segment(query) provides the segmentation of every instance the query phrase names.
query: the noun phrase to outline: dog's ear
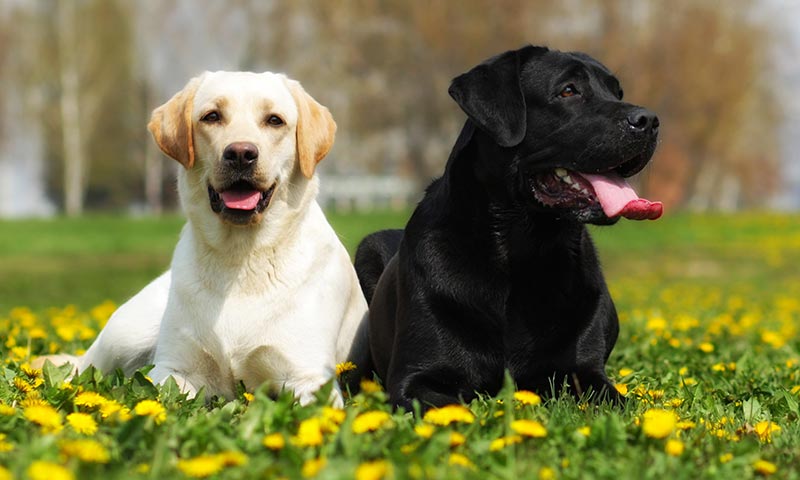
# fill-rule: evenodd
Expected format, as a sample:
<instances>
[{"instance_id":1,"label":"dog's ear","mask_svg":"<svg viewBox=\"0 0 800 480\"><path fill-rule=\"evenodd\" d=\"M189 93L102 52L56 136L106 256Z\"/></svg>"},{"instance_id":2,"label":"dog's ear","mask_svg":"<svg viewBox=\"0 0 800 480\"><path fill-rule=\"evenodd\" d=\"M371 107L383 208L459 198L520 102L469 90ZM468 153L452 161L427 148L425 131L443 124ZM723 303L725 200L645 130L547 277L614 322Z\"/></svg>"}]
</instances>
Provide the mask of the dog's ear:
<instances>
[{"instance_id":1,"label":"dog's ear","mask_svg":"<svg viewBox=\"0 0 800 480\"><path fill-rule=\"evenodd\" d=\"M489 59L454 79L448 91L451 96L468 116L482 130L488 134L501 146L508 147L518 145L526 134L526 106L520 82L520 55L525 49L505 52Z\"/></svg>"},{"instance_id":2,"label":"dog's ear","mask_svg":"<svg viewBox=\"0 0 800 480\"><path fill-rule=\"evenodd\" d=\"M329 110L320 104L309 95L297 81L287 79L287 84L296 104L298 112L298 120L296 130L297 157L302 174L308 178L312 177L318 163L326 156L333 144L337 127Z\"/></svg>"},{"instance_id":3,"label":"dog's ear","mask_svg":"<svg viewBox=\"0 0 800 480\"><path fill-rule=\"evenodd\" d=\"M154 110L148 125L148 129L151 133L156 143L165 154L181 163L187 170L194 165L194 152L192 118L194 97L203 75L191 79L185 87L164 104Z\"/></svg>"}]
</instances>

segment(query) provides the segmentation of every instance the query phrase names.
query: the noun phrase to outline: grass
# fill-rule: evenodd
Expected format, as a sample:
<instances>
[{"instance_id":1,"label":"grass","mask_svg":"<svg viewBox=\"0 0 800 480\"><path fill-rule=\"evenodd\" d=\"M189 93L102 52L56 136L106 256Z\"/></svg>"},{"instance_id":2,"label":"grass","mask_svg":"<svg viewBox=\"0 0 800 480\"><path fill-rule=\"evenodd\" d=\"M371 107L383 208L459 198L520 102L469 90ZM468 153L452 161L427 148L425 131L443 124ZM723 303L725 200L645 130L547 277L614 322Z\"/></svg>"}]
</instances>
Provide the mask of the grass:
<instances>
[{"instance_id":1,"label":"grass","mask_svg":"<svg viewBox=\"0 0 800 480\"><path fill-rule=\"evenodd\" d=\"M320 404L299 408L287 394L274 401L258 390L228 402L184 399L171 384L156 388L146 379L146 369L131 378L88 371L67 384L64 370L31 371L25 364L31 356L50 351L76 351L89 345L114 307L167 267L182 221L178 218L150 219L98 218L0 223L0 422L0 478L178 478L207 476L211 478L590 478L800 478L800 406L800 364L798 328L800 324L800 218L786 215L752 214L737 216L672 215L657 222L625 222L593 231L622 323L620 339L607 367L610 375L630 401L621 410L560 396L544 401L516 391L511 383L495 398L482 398L462 409L446 410L427 418L389 411L383 393L372 383L340 412ZM350 251L366 232L402 224L408 213L331 216L331 221Z\"/></svg>"}]
</instances>

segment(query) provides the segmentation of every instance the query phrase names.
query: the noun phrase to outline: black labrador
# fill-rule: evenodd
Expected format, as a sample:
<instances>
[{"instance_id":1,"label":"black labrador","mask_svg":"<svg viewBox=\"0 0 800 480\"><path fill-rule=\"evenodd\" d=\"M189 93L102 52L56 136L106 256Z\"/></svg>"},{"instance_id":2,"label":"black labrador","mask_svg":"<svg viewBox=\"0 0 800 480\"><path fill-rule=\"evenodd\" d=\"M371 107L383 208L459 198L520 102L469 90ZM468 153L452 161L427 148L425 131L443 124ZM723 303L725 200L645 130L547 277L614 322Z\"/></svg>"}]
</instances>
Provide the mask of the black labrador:
<instances>
[{"instance_id":1,"label":"black labrador","mask_svg":"<svg viewBox=\"0 0 800 480\"><path fill-rule=\"evenodd\" d=\"M453 80L449 92L468 117L450 156L443 176L430 185L404 230L388 230L371 234L360 243L356 257L356 270L370 305L368 331L371 359L355 359L382 378L392 403L409 409L416 398L425 408L474 399L479 391L496 395L508 370L519 388L547 394L565 384L576 396L588 392L612 401L621 400L603 368L618 336L618 319L585 224L613 224L621 217L652 220L662 215L661 203L640 199L624 179L640 171L649 161L656 147L659 123L655 113L623 101L619 82L604 65L587 55L529 46L495 56Z\"/></svg>"}]
</instances>

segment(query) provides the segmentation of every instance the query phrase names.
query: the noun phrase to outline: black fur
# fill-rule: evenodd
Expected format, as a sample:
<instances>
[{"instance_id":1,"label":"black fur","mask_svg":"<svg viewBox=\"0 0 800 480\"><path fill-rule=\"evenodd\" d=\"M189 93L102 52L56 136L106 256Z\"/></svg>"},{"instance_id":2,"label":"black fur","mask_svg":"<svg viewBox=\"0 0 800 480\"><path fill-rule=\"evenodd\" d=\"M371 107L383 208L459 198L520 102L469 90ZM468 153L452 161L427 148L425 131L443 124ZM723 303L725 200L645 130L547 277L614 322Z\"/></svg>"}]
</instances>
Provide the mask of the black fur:
<instances>
[{"instance_id":1,"label":"black fur","mask_svg":"<svg viewBox=\"0 0 800 480\"><path fill-rule=\"evenodd\" d=\"M468 116L441 178L432 183L403 231L381 231L366 237L359 246L355 266L370 307L368 331L372 368L383 381L392 403L409 409L414 398L427 407L474 399L477 392L498 393L507 369L519 387L546 394L566 382L575 395L591 391L611 400L621 399L603 370L618 335L617 315L604 280L593 244L584 223L613 224L597 204L553 205L542 203L534 193L542 187L531 179L557 167L590 173L614 170L625 177L639 171L652 156L657 136L657 118L642 108L622 102L620 84L602 64L583 54L558 52L531 46L496 56L455 79L449 91ZM631 115L646 116L647 128L629 128ZM579 95L564 95L564 86L572 85Z\"/></svg>"}]
</instances>

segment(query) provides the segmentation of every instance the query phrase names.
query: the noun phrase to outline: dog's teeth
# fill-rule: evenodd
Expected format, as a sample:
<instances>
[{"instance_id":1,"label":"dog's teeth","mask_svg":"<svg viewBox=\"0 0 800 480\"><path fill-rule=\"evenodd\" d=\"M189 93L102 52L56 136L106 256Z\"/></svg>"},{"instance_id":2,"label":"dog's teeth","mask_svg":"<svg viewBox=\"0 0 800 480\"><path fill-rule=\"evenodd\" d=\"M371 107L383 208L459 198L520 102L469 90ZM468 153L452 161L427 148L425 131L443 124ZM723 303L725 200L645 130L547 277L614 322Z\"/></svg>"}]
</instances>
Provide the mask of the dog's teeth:
<instances>
[{"instance_id":1,"label":"dog's teeth","mask_svg":"<svg viewBox=\"0 0 800 480\"><path fill-rule=\"evenodd\" d=\"M556 168L555 170L555 174L559 177L563 178L567 176L568 173L566 169L560 168Z\"/></svg>"},{"instance_id":2,"label":"dog's teeth","mask_svg":"<svg viewBox=\"0 0 800 480\"><path fill-rule=\"evenodd\" d=\"M571 183L571 186L574 190L579 191L584 191L580 184L576 183Z\"/></svg>"},{"instance_id":3,"label":"dog's teeth","mask_svg":"<svg viewBox=\"0 0 800 480\"><path fill-rule=\"evenodd\" d=\"M573 184L573 182L570 176L566 175L568 176L561 177L563 181L567 183L568 184Z\"/></svg>"}]
</instances>

